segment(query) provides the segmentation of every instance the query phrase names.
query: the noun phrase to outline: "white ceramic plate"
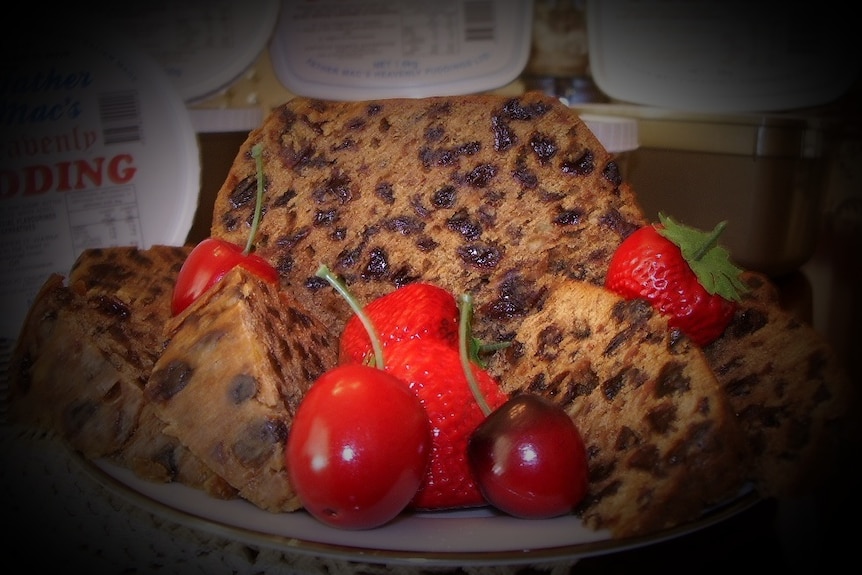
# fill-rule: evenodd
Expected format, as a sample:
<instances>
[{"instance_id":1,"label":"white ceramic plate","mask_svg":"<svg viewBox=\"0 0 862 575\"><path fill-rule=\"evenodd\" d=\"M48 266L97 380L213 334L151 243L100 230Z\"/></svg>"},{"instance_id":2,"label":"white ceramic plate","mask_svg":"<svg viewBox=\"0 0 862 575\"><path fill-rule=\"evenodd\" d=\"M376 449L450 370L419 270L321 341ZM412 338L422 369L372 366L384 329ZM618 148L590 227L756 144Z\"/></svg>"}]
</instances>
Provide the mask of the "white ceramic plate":
<instances>
[{"instance_id":1,"label":"white ceramic plate","mask_svg":"<svg viewBox=\"0 0 862 575\"><path fill-rule=\"evenodd\" d=\"M178 484L162 484L141 480L128 470L100 459L87 467L94 478L105 486L138 505L186 525L229 535L238 540L297 553L367 562L404 563L414 564L419 560L430 565L481 565L534 564L618 551L655 543L712 525L746 509L758 500L748 487L734 500L707 513L697 522L645 537L612 540L607 532L589 530L573 515L544 520L524 520L496 513L488 508L455 511L406 514L379 528L356 531L328 527L304 512L277 514L264 511L243 500L217 500L202 491Z\"/></svg>"}]
</instances>

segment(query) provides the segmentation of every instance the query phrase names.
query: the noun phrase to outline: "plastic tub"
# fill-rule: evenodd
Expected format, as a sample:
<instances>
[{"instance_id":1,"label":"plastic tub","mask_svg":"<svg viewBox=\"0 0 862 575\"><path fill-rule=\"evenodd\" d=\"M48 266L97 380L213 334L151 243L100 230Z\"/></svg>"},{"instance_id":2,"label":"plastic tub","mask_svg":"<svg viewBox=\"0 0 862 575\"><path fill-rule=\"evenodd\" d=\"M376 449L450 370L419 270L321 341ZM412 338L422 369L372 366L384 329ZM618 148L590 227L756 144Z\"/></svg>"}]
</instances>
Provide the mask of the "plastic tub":
<instances>
[{"instance_id":1,"label":"plastic tub","mask_svg":"<svg viewBox=\"0 0 862 575\"><path fill-rule=\"evenodd\" d=\"M749 114L725 115L692 114L647 107L599 104L575 107L580 113L631 118L637 119L639 147L628 155L626 178L632 184L646 214L656 221L659 211L702 229L712 229L720 220L729 220L722 242L740 265L776 276L795 270L809 259L815 250L823 219L828 162L823 124L815 117Z\"/></svg>"},{"instance_id":2,"label":"plastic tub","mask_svg":"<svg viewBox=\"0 0 862 575\"><path fill-rule=\"evenodd\" d=\"M821 10L806 4L731 1L713 2L683 2L664 0L587 0L588 50L592 77L600 89L614 101L685 111L711 113L769 112L821 106L835 100L848 91L862 69L862 53L859 49L857 19L848 9L833 3Z\"/></svg>"}]
</instances>

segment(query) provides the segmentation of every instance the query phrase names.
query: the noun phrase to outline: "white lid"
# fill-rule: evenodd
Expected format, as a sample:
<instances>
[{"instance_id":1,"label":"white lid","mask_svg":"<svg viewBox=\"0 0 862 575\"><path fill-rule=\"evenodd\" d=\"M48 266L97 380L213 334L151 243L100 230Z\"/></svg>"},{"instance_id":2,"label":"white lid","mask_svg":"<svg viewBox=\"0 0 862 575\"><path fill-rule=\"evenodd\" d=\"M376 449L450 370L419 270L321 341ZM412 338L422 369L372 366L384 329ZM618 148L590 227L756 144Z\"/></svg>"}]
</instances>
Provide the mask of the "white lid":
<instances>
[{"instance_id":1,"label":"white lid","mask_svg":"<svg viewBox=\"0 0 862 575\"><path fill-rule=\"evenodd\" d=\"M110 29L70 26L67 31L43 35L38 43L28 43L5 50L0 54L4 105L3 151L0 161L0 203L0 268L5 270L0 279L0 338L15 339L34 296L52 271L67 276L75 259L86 248L132 245L147 248L155 244L183 245L196 212L200 183L199 144L184 103L159 65L142 52L111 36Z\"/></svg>"},{"instance_id":2,"label":"white lid","mask_svg":"<svg viewBox=\"0 0 862 575\"><path fill-rule=\"evenodd\" d=\"M860 53L849 49L857 40L846 33L841 13L810 6L729 0L721 2L676 2L664 0L616 0L612 2L588 0L587 15L590 69L594 80L601 90L613 100L685 111L724 113L755 111L777 111L818 106L831 102L847 92L858 76L860 69Z\"/></svg>"},{"instance_id":3,"label":"white lid","mask_svg":"<svg viewBox=\"0 0 862 575\"><path fill-rule=\"evenodd\" d=\"M267 45L274 29L280 7L280 0L260 0L244 3L231 0L213 0L206 2L138 2L111 12L110 19L113 24L154 58L163 68L184 100L190 102L206 98L231 83L250 67Z\"/></svg>"},{"instance_id":4,"label":"white lid","mask_svg":"<svg viewBox=\"0 0 862 575\"><path fill-rule=\"evenodd\" d=\"M636 119L616 116L609 116L593 114L579 114L580 118L590 129L607 151L613 154L627 152L637 149L639 145L638 134L638 123Z\"/></svg>"},{"instance_id":5,"label":"white lid","mask_svg":"<svg viewBox=\"0 0 862 575\"><path fill-rule=\"evenodd\" d=\"M486 2L459 0L436 2L390 0L353 3L335 0L322 0L315 2L294 2L283 5L270 48L271 57L276 75L286 88L297 95L322 99L355 100L395 97L422 97L475 93L499 88L516 79L525 66L529 55L533 12L531 0L490 0Z\"/></svg>"}]
</instances>

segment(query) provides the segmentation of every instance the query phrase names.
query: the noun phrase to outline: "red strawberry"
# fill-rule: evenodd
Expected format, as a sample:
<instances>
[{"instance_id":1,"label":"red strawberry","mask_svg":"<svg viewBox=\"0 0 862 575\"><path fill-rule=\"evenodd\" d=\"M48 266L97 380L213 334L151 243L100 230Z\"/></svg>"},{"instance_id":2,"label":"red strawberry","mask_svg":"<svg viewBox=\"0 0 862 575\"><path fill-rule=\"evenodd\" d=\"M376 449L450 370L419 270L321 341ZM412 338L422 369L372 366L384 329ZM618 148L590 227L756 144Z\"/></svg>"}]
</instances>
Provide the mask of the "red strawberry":
<instances>
[{"instance_id":1,"label":"red strawberry","mask_svg":"<svg viewBox=\"0 0 862 575\"><path fill-rule=\"evenodd\" d=\"M669 325L678 328L699 346L707 345L721 335L731 320L744 285L739 277L742 270L731 263L728 251L716 244L727 222L721 222L710 234L681 224L660 214L660 224L645 226L627 237L612 256L604 286L628 299L641 298L648 300L656 309L670 316Z\"/></svg>"},{"instance_id":2,"label":"red strawberry","mask_svg":"<svg viewBox=\"0 0 862 575\"><path fill-rule=\"evenodd\" d=\"M387 348L386 370L405 382L417 395L427 411L432 427L432 445L428 472L412 503L413 507L419 509L445 509L481 506L487 503L479 490L470 470L467 458L467 445L470 434L486 418L473 395L463 369L458 348L440 339L406 339ZM475 378L490 408L495 410L509 398L488 373L475 364L471 364Z\"/></svg>"},{"instance_id":3,"label":"red strawberry","mask_svg":"<svg viewBox=\"0 0 862 575\"><path fill-rule=\"evenodd\" d=\"M419 338L424 339L439 339L456 348L458 344L459 312L455 298L447 291L429 283L412 283L395 290L374 300L362 308L377 330L383 349L400 340ZM340 363L368 363L373 356L371 340L365 327L358 316L354 314L344 328L340 341L339 359Z\"/></svg>"}]
</instances>

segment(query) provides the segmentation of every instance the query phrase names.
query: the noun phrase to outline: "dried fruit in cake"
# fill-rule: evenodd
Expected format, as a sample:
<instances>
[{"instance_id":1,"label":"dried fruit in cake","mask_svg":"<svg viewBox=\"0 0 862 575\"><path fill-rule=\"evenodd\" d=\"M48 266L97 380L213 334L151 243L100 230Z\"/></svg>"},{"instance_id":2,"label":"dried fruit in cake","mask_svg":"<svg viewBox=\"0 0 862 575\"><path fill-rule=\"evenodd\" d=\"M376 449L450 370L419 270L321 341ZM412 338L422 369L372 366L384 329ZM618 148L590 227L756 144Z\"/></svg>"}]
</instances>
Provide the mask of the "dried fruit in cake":
<instances>
[{"instance_id":1,"label":"dried fruit in cake","mask_svg":"<svg viewBox=\"0 0 862 575\"><path fill-rule=\"evenodd\" d=\"M152 411L143 396L143 388L164 345L164 327L170 316L170 297L176 275L191 248L158 245L145 249L123 246L83 250L70 270L67 286L58 274L47 280L32 305L10 361L11 417L17 422L53 429L86 457L106 457L133 470L139 477L155 481L176 481L204 490L217 497L232 497L232 489L173 437L163 433L164 424L152 416Z\"/></svg>"},{"instance_id":2,"label":"dried fruit in cake","mask_svg":"<svg viewBox=\"0 0 862 575\"><path fill-rule=\"evenodd\" d=\"M796 497L813 493L824 485L832 490L838 472L848 460L848 454L859 447L860 427L860 393L827 339L810 325L779 305L779 291L765 275L747 271L742 277L748 287L724 335L703 350L746 435L754 455L754 483L763 496ZM847 478L838 478L846 486Z\"/></svg>"},{"instance_id":3,"label":"dried fruit in cake","mask_svg":"<svg viewBox=\"0 0 862 575\"><path fill-rule=\"evenodd\" d=\"M135 431L144 400L137 378L148 371L146 348L129 331L128 309L121 300L108 297L87 298L69 289L60 275L52 275L42 286L30 310L10 361L10 421L53 431L86 457L103 457L119 452Z\"/></svg>"},{"instance_id":4,"label":"dried fruit in cake","mask_svg":"<svg viewBox=\"0 0 862 575\"><path fill-rule=\"evenodd\" d=\"M495 342L536 309L542 295L541 277L574 278L602 284L610 256L628 233L647 223L628 184L623 182L616 162L572 109L554 98L534 91L515 98L488 94L346 102L294 98L274 110L243 144L214 202L211 235L239 244L246 239L253 217L257 167L249 151L261 144L266 155L267 196L256 240L256 252L278 269L282 285L338 333L351 315L342 302L313 271L325 261L360 301L367 302L417 280L432 283L453 294L472 293L476 303L475 335L483 342Z\"/></svg>"}]
</instances>

